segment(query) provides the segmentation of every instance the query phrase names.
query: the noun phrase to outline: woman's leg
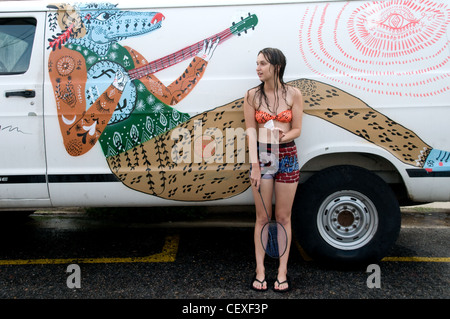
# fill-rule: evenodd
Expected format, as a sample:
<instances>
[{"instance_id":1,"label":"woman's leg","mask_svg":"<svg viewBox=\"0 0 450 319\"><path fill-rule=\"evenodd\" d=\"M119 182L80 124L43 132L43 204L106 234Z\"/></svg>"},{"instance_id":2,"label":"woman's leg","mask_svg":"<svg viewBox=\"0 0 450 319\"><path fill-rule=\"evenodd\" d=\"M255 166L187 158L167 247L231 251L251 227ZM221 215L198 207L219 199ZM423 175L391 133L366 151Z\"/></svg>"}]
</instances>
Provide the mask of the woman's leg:
<instances>
[{"instance_id":1,"label":"woman's leg","mask_svg":"<svg viewBox=\"0 0 450 319\"><path fill-rule=\"evenodd\" d=\"M255 203L256 213L256 218L254 234L255 253L256 265L256 278L260 281L265 280L265 269L264 264L265 252L261 242L261 235L262 227L268 222L268 218L266 213L259 193L257 188L252 185L252 189ZM265 206L270 218L272 214L273 179L261 179L261 184L260 189L262 197L263 197ZM254 288L259 289L265 289L267 284L266 282L264 287L260 282L256 281L252 283Z\"/></svg>"},{"instance_id":2,"label":"woman's leg","mask_svg":"<svg viewBox=\"0 0 450 319\"><path fill-rule=\"evenodd\" d=\"M287 267L291 243L292 236L291 225L291 217L292 207L298 183L287 183L275 182L275 195L276 199L275 208L275 217L277 221L283 225L287 233L287 246L286 251L280 259L277 278L279 282L284 284L279 285L276 281L275 283L275 289L283 290L288 288L287 277Z\"/></svg>"}]
</instances>

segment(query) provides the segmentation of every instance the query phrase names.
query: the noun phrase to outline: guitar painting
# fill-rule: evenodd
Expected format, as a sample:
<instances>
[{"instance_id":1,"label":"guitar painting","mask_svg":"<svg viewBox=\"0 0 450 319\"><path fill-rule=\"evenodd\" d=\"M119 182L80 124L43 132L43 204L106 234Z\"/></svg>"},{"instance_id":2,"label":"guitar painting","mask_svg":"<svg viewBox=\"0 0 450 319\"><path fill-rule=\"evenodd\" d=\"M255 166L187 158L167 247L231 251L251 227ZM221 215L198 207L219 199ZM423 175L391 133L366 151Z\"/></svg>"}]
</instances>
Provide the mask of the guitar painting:
<instances>
[{"instance_id":1,"label":"guitar painting","mask_svg":"<svg viewBox=\"0 0 450 319\"><path fill-rule=\"evenodd\" d=\"M146 75L155 73L190 58L194 57L207 46L207 43L216 43L220 44L227 40L234 35L240 35L250 29L254 30L254 29L258 22L256 15L251 15L249 12L248 16L237 23L235 23L230 27L206 39L200 41L186 48L180 50L172 54L151 62L148 64L137 68L128 72L131 79L139 79Z\"/></svg>"},{"instance_id":2,"label":"guitar painting","mask_svg":"<svg viewBox=\"0 0 450 319\"><path fill-rule=\"evenodd\" d=\"M202 186L194 191L186 188L183 193L169 183L185 169L170 160L172 149L163 140L170 142L170 131L182 125L194 133L194 120L187 114L173 107L190 94L206 72L207 66L218 46L233 36L255 28L258 22L257 16L250 14L227 29L162 58L149 63L145 57L131 47L121 45L118 41L130 37L140 36L156 31L162 27L165 17L161 12L139 12L118 10L114 5L105 3L91 3L74 6L63 4L48 7L56 10L49 14L49 25L56 31L58 26L62 30L49 39L49 53L48 69L55 97L61 134L67 153L74 157L86 154L98 141L112 171L125 185L142 192L166 198L185 200L199 200L224 198L240 192L235 185L236 177L231 173L226 191L211 195L206 192L209 188ZM188 59L192 59L184 72L169 85L165 85L153 74ZM225 130L224 123L235 123L241 129L244 124L238 119L242 112L233 112L210 124ZM221 183L212 172L210 177L203 175L201 180ZM195 177L183 175L187 185ZM208 113L216 110L202 113L202 120L207 121ZM128 21L137 21L132 29ZM180 173L174 172L170 175L170 169L177 169ZM245 183L241 192L249 186Z\"/></svg>"}]
</instances>

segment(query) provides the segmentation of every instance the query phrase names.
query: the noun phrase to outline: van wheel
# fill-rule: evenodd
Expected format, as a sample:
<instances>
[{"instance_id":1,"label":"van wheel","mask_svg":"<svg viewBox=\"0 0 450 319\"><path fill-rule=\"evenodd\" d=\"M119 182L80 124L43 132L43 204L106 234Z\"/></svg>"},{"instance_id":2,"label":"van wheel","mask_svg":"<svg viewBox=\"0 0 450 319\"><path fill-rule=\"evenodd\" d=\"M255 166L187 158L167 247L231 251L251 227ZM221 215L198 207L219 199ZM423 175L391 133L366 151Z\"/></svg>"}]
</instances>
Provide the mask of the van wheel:
<instances>
[{"instance_id":1,"label":"van wheel","mask_svg":"<svg viewBox=\"0 0 450 319\"><path fill-rule=\"evenodd\" d=\"M401 224L401 216L398 201L390 188L381 178L367 170L354 166L336 166L324 170L309 178L306 183L300 185L293 207L293 228L297 240L309 256L316 260L358 264L377 261L383 258L397 239Z\"/></svg>"}]
</instances>

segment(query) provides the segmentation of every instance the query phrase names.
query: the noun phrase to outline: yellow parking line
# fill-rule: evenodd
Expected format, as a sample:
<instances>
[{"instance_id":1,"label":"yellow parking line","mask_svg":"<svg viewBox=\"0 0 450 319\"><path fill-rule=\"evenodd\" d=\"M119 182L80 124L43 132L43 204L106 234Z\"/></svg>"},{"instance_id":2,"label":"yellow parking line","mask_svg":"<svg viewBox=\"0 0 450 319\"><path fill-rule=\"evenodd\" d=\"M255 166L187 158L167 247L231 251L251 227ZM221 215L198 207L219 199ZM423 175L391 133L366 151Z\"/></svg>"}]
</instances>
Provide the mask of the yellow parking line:
<instances>
[{"instance_id":1,"label":"yellow parking line","mask_svg":"<svg viewBox=\"0 0 450 319\"><path fill-rule=\"evenodd\" d=\"M115 258L77 258L55 259L38 259L6 260L0 260L0 265L20 265L43 264L56 264L89 263L146 263L169 262L174 262L177 254L179 241L179 235L167 236L161 253L154 254L146 257L137 257Z\"/></svg>"},{"instance_id":2,"label":"yellow parking line","mask_svg":"<svg viewBox=\"0 0 450 319\"><path fill-rule=\"evenodd\" d=\"M450 257L386 257L381 260L381 261L385 261L404 262L450 262Z\"/></svg>"}]
</instances>

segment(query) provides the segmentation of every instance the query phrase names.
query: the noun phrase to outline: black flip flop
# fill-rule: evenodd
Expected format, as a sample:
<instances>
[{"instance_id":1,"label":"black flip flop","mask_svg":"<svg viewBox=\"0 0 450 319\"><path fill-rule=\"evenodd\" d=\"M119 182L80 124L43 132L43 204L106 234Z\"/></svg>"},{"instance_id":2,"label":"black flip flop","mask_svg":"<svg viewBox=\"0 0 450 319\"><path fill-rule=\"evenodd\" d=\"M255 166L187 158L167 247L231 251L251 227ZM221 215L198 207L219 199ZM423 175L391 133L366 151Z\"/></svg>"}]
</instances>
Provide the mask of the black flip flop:
<instances>
[{"instance_id":1,"label":"black flip flop","mask_svg":"<svg viewBox=\"0 0 450 319\"><path fill-rule=\"evenodd\" d=\"M266 280L267 279L264 279L261 281L256 278L256 273L255 276L254 276L250 286L252 290L260 292L264 292L268 290L268 284ZM263 287L265 281L266 285L266 288L263 288L259 289L254 287L253 284L256 281L261 284L261 287Z\"/></svg>"},{"instance_id":2,"label":"black flip flop","mask_svg":"<svg viewBox=\"0 0 450 319\"><path fill-rule=\"evenodd\" d=\"M289 277L288 275L286 281L280 282L277 277L276 281L278 284L278 288L281 285L288 283L288 287L284 289L276 289L274 284L273 290L274 292L281 293L285 293L291 290L291 282Z\"/></svg>"}]
</instances>

